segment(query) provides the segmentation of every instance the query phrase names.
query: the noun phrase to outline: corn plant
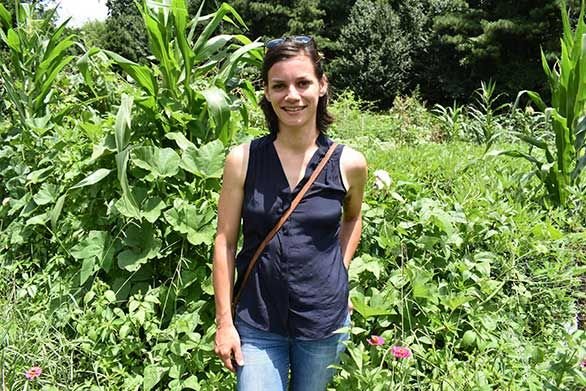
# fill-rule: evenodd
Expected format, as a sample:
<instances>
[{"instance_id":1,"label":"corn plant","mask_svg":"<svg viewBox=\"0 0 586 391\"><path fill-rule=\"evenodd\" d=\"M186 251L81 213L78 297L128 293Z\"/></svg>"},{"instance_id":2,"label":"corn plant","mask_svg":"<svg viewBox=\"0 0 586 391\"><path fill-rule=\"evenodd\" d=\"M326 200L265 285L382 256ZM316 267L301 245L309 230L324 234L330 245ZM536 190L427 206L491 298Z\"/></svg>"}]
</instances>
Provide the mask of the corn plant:
<instances>
[{"instance_id":1,"label":"corn plant","mask_svg":"<svg viewBox=\"0 0 586 391\"><path fill-rule=\"evenodd\" d=\"M473 122L469 128L473 131L477 144L486 143L488 147L493 143L495 138L499 133L498 114L503 112L508 106L508 103L497 105L497 101L504 95L502 94L495 95L495 90L496 84L492 81L486 83L482 80L480 88L475 91L476 99L476 106L469 106L469 112Z\"/></svg>"},{"instance_id":2,"label":"corn plant","mask_svg":"<svg viewBox=\"0 0 586 391\"><path fill-rule=\"evenodd\" d=\"M68 54L68 49L75 44L73 35L64 36L67 20L54 29L52 23L55 8L41 19L35 19L34 8L31 4L19 3L16 13L16 27L12 29L12 16L2 4L0 4L0 39L8 46L10 53L10 68L5 64L0 65L0 79L4 87L7 98L14 109L21 124L29 128L40 128L35 125L35 121L41 121L48 122L51 116L47 112L47 106L53 99L53 86L58 75L75 57Z\"/></svg>"},{"instance_id":3,"label":"corn plant","mask_svg":"<svg viewBox=\"0 0 586 391\"><path fill-rule=\"evenodd\" d=\"M440 104L435 104L432 110L439 122L442 129L445 133L447 139L451 140L455 138L463 138L468 125L466 121L466 118L463 106L458 106L455 101L452 106L443 106Z\"/></svg>"},{"instance_id":4,"label":"corn plant","mask_svg":"<svg viewBox=\"0 0 586 391\"><path fill-rule=\"evenodd\" d=\"M535 166L534 173L541 181L545 187L553 206L565 206L570 192L570 187L576 184L586 163L585 149L586 115L586 24L584 20L585 2L582 1L578 22L573 30L570 24L570 18L564 1L562 8L563 34L561 40L561 57L556 59L555 63L551 68L542 50L541 54L542 66L548 80L551 92L551 106L547 105L538 93L531 91L521 91L517 96L516 106L522 96L527 95L544 114L551 125L555 142L554 146L542 137L522 132L511 132L517 137L529 145L543 151L544 159L518 150L492 151L492 155L507 155L526 159Z\"/></svg>"},{"instance_id":5,"label":"corn plant","mask_svg":"<svg viewBox=\"0 0 586 391\"><path fill-rule=\"evenodd\" d=\"M113 52L105 51L119 67L132 78L143 94L135 99L136 104L148 113L161 136L170 132L182 132L197 146L218 139L226 145L232 140L236 129L231 118L234 111L239 111L244 122L247 122L248 114L242 98L254 101L254 88L250 82L239 78L238 71L248 64L258 66L262 60L261 43L252 41L243 35L214 34L221 22L231 23L238 27L246 27L243 21L233 8L223 3L217 11L209 15L201 16L201 7L193 20L189 21L185 0L145 0L138 6L144 20L149 40L149 45L155 61L149 66L137 64ZM85 72L86 81L92 77Z\"/></svg>"}]
</instances>

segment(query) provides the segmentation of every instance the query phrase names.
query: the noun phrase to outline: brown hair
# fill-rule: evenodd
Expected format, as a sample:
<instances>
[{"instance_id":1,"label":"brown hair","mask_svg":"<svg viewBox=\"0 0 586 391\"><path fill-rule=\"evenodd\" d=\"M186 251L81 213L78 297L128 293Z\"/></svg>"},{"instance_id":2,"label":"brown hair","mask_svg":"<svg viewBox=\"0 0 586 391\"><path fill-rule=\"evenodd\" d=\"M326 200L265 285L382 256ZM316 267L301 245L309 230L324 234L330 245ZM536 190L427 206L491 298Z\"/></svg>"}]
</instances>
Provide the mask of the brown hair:
<instances>
[{"instance_id":1,"label":"brown hair","mask_svg":"<svg viewBox=\"0 0 586 391\"><path fill-rule=\"evenodd\" d=\"M272 48L268 49L264 57L262 68L262 77L265 87L268 83L268 73L271 67L277 63L302 54L306 55L313 63L315 74L318 80L322 80L324 73L322 61L322 57L318 52L317 47L313 38L307 43L300 43L287 37L282 43ZM325 94L319 98L317 107L316 118L316 126L321 133L325 133L329 125L333 122L334 118L329 113L327 109L328 101L328 90ZM260 106L263 111L270 133L274 135L279 131L278 122L278 118L270 102L263 96L260 102Z\"/></svg>"}]
</instances>

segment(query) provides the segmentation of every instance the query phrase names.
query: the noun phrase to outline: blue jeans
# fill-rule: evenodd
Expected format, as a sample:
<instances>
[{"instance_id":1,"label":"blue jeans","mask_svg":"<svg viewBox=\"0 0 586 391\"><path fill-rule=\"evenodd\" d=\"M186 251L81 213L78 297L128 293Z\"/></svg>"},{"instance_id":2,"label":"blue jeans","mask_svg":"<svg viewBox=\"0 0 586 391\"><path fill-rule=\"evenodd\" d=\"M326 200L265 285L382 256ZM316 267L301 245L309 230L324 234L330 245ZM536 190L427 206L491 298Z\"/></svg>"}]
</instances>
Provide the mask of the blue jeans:
<instances>
[{"instance_id":1,"label":"blue jeans","mask_svg":"<svg viewBox=\"0 0 586 391\"><path fill-rule=\"evenodd\" d=\"M236 321L236 327L240 336L244 365L237 367L237 391L287 391L289 368L291 372L291 391L324 391L327 385L333 376L335 370L327 367L338 362L341 354L345 348L343 341L348 340L348 334L334 334L330 337L324 339L307 341L288 337L260 330L252 327L242 321ZM345 325L350 323L349 315Z\"/></svg>"}]
</instances>

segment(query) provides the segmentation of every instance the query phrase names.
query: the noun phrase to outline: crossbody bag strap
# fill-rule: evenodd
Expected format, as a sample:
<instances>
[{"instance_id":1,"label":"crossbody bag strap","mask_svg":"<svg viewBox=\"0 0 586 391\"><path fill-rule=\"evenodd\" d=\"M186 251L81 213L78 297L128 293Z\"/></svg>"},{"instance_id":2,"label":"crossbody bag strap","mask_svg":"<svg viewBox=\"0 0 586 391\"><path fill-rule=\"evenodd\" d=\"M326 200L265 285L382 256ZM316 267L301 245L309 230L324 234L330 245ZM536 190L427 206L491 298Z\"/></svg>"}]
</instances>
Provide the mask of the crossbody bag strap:
<instances>
[{"instance_id":1,"label":"crossbody bag strap","mask_svg":"<svg viewBox=\"0 0 586 391\"><path fill-rule=\"evenodd\" d=\"M337 143L332 143L326 154L321 160L306 183L292 202L289 208L285 211L276 224L261 243L251 259L238 290L234 298L232 305L232 315L234 316L237 304L249 278L251 273L255 266L261 254L267 245L279 230L295 209L323 169L329 160L337 145Z\"/></svg>"}]
</instances>

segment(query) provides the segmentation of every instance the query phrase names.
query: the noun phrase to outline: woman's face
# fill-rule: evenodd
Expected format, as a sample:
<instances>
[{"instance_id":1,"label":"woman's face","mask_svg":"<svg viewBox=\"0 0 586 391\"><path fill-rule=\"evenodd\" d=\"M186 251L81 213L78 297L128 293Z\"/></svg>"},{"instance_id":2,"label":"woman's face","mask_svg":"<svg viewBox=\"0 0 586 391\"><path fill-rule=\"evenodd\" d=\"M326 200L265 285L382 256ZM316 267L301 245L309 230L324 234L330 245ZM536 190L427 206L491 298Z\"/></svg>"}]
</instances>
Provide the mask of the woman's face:
<instances>
[{"instance_id":1,"label":"woman's face","mask_svg":"<svg viewBox=\"0 0 586 391\"><path fill-rule=\"evenodd\" d=\"M290 128L298 129L311 126L316 131L316 116L318 99L327 92L327 82L325 77L320 80L316 77L314 66L311 60L308 56L301 54L276 63L268 70L268 80L264 91L266 99L271 103L279 121L279 129Z\"/></svg>"}]
</instances>

